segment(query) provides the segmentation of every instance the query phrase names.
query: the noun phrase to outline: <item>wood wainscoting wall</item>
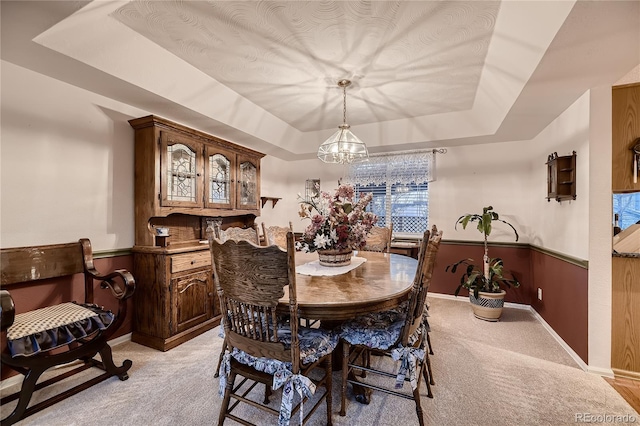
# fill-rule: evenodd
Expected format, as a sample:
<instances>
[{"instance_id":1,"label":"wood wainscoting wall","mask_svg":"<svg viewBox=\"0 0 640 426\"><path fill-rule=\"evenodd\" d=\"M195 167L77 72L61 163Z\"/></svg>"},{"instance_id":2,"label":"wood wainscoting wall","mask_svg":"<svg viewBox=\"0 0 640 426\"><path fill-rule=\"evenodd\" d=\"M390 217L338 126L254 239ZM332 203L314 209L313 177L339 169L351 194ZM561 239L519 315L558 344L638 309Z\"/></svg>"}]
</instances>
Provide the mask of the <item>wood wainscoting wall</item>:
<instances>
[{"instance_id":1,"label":"wood wainscoting wall","mask_svg":"<svg viewBox=\"0 0 640 426\"><path fill-rule=\"evenodd\" d=\"M612 336L611 365L615 375L640 380L640 258L612 257L612 305L613 309L612 322Z\"/></svg>"},{"instance_id":2,"label":"wood wainscoting wall","mask_svg":"<svg viewBox=\"0 0 640 426\"><path fill-rule=\"evenodd\" d=\"M506 301L532 306L540 315L584 362L588 364L588 262L575 259L525 244L491 243L489 251L491 257L499 257L503 259L505 267L515 272L521 284L520 288L507 290ZM482 242L442 241L429 292L452 295L460 281L460 270L455 274L445 271L445 267L463 258L482 259L483 247ZM537 299L538 288L542 289L543 301ZM468 293L464 290L460 292L460 298L466 298Z\"/></svg>"},{"instance_id":3,"label":"wood wainscoting wall","mask_svg":"<svg viewBox=\"0 0 640 426\"><path fill-rule=\"evenodd\" d=\"M531 262L532 280L535 284L534 295L531 305L534 309L573 350L588 365L588 274L587 263L559 257L542 249L534 247L531 251ZM537 299L537 288L542 290L542 300Z\"/></svg>"},{"instance_id":4,"label":"wood wainscoting wall","mask_svg":"<svg viewBox=\"0 0 640 426\"><path fill-rule=\"evenodd\" d=\"M503 258L506 266L515 271L522 287L508 291L506 300L510 302L531 305L582 359L587 363L587 286L588 282L586 264L578 266L569 259L559 259L551 254L542 252L526 244L491 243L490 255ZM453 274L445 271L445 267L465 257L481 260L483 252L482 242L442 241L429 292L453 295L460 278L460 273ZM55 303L60 297L53 289L53 283L43 280L41 285L17 288L12 291L19 313ZM100 257L101 253L96 253L95 263L98 270L110 270L120 268L133 270L133 254L121 255L117 254L110 257ZM135 306L129 305L125 322L116 335L121 336L132 332L132 322ZM100 291L96 291L97 303L107 304L111 298L100 299ZM539 302L536 297L537 288L543 288L543 301ZM80 280L73 285L79 289L85 284ZM10 376L9 372L2 371L2 379ZM634 306L640 306L640 300L636 297ZM461 298L467 298L467 292L461 292ZM640 309L636 309L636 315L640 313ZM640 357L635 357L636 363ZM640 272L636 271L636 278Z\"/></svg>"},{"instance_id":5,"label":"wood wainscoting wall","mask_svg":"<svg viewBox=\"0 0 640 426\"><path fill-rule=\"evenodd\" d=\"M453 295L462 275L462 269L458 269L457 273L445 272L446 267L464 258L474 259L475 263L481 265L484 249L481 242L443 240L440 246L429 292ZM489 250L490 257L502 257L505 267L516 273L517 278L521 283L520 288L508 290L504 301L530 305L533 292L531 281L530 252L529 244L503 244L491 243ZM463 289L460 293L460 298L467 298L468 292Z\"/></svg>"}]
</instances>

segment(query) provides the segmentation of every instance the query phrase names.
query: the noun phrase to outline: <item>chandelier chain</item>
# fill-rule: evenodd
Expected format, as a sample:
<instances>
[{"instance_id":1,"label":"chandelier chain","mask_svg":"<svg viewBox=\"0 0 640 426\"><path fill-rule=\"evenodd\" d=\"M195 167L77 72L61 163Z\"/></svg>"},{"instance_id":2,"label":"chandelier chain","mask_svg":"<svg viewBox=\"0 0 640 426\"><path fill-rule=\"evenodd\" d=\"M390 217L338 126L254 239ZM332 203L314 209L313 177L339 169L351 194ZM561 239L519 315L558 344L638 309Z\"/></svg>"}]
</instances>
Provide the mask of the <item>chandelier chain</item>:
<instances>
[{"instance_id":1,"label":"chandelier chain","mask_svg":"<svg viewBox=\"0 0 640 426\"><path fill-rule=\"evenodd\" d=\"M346 125L346 85L344 85L343 88L343 124Z\"/></svg>"}]
</instances>

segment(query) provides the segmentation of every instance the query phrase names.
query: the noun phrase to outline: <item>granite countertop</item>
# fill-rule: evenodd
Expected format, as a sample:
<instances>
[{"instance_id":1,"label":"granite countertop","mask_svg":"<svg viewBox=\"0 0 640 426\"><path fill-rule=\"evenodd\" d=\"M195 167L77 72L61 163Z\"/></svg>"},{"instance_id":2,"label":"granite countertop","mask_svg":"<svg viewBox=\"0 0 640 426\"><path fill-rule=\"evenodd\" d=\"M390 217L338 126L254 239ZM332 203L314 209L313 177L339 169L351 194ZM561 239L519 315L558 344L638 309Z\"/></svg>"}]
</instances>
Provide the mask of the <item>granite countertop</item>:
<instances>
[{"instance_id":1,"label":"granite countertop","mask_svg":"<svg viewBox=\"0 0 640 426\"><path fill-rule=\"evenodd\" d=\"M612 252L612 257L632 258L636 258L640 259L640 253L619 253L615 251Z\"/></svg>"}]
</instances>

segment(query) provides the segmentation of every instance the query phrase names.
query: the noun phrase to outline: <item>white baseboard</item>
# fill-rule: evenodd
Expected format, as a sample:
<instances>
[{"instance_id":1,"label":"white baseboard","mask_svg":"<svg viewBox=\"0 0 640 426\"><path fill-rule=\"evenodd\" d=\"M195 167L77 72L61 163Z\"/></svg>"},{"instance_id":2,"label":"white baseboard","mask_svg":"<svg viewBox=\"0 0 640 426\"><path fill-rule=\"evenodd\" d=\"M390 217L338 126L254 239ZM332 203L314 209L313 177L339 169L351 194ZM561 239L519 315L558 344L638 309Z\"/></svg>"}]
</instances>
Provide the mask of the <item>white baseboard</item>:
<instances>
[{"instance_id":1,"label":"white baseboard","mask_svg":"<svg viewBox=\"0 0 640 426\"><path fill-rule=\"evenodd\" d=\"M578 354L566 343L532 306L524 304L505 302L504 307L527 310L531 312L534 316L549 333L571 357L583 371L606 377L614 377L614 372L610 369L590 366L586 364ZM428 293L428 297L438 298L469 303L468 297L459 296L457 297L452 295L435 293Z\"/></svg>"},{"instance_id":2,"label":"white baseboard","mask_svg":"<svg viewBox=\"0 0 640 426\"><path fill-rule=\"evenodd\" d=\"M599 375L605 377L612 378L616 377L612 369L610 369L598 367L587 366L587 371L594 374Z\"/></svg>"},{"instance_id":3,"label":"white baseboard","mask_svg":"<svg viewBox=\"0 0 640 426\"><path fill-rule=\"evenodd\" d=\"M469 302L468 298L466 297L461 296L457 296L446 294L435 293L429 292L427 296L427 299L431 297L433 298L437 298L451 300L462 302Z\"/></svg>"},{"instance_id":4,"label":"white baseboard","mask_svg":"<svg viewBox=\"0 0 640 426\"><path fill-rule=\"evenodd\" d=\"M24 377L20 374L18 374L1 381L0 382L0 391L10 387L21 383ZM114 339L108 341L109 344L112 348L126 342L131 341L131 333L129 333ZM80 361L71 361L73 362L52 367L51 370L59 368L64 368Z\"/></svg>"},{"instance_id":5,"label":"white baseboard","mask_svg":"<svg viewBox=\"0 0 640 426\"><path fill-rule=\"evenodd\" d=\"M431 297L443 299L452 300L469 303L469 298L466 296L456 296L447 294L433 293L429 292L427 297ZM504 305L506 307L527 310L531 310L530 305L515 303L509 302L505 302Z\"/></svg>"},{"instance_id":6,"label":"white baseboard","mask_svg":"<svg viewBox=\"0 0 640 426\"><path fill-rule=\"evenodd\" d=\"M594 372L595 369L592 367L590 368L574 350L558 335L555 331L533 307L529 306L529 310L534 316L560 345L567 352L583 371L590 372Z\"/></svg>"}]
</instances>

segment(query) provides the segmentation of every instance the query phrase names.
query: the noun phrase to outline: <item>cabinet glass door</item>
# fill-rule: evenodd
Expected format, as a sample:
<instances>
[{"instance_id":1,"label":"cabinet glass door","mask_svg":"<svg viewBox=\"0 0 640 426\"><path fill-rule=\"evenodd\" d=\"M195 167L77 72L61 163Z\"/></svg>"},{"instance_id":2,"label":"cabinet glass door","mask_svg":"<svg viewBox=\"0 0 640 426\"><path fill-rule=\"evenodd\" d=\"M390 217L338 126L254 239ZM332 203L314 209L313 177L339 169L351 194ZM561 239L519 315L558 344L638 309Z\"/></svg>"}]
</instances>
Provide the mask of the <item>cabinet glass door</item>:
<instances>
[{"instance_id":1,"label":"cabinet glass door","mask_svg":"<svg viewBox=\"0 0 640 426\"><path fill-rule=\"evenodd\" d=\"M236 177L235 174L235 154L229 151L208 146L206 152L205 180L206 184L206 188L205 207L210 208L232 209L235 205L235 193L234 189Z\"/></svg>"},{"instance_id":2,"label":"cabinet glass door","mask_svg":"<svg viewBox=\"0 0 640 426\"><path fill-rule=\"evenodd\" d=\"M259 164L256 160L239 157L239 168L238 186L237 190L238 194L238 209L259 209L259 205L258 201L259 195Z\"/></svg>"},{"instance_id":3,"label":"cabinet glass door","mask_svg":"<svg viewBox=\"0 0 640 426\"><path fill-rule=\"evenodd\" d=\"M168 206L196 207L202 205L201 188L201 155L202 146L186 138L164 131L161 135L161 205Z\"/></svg>"}]
</instances>

